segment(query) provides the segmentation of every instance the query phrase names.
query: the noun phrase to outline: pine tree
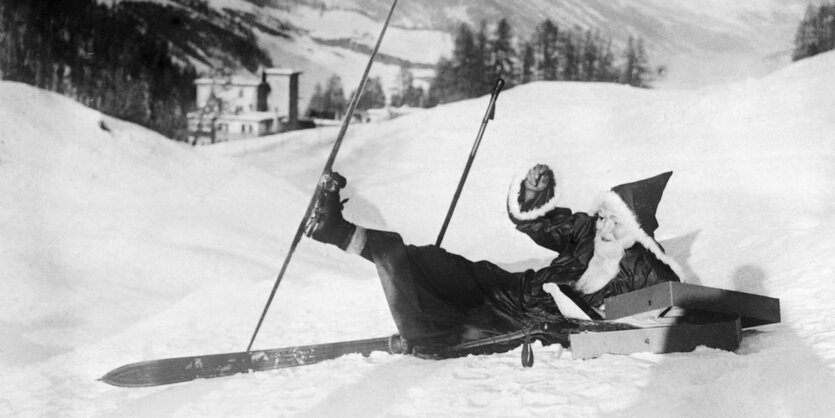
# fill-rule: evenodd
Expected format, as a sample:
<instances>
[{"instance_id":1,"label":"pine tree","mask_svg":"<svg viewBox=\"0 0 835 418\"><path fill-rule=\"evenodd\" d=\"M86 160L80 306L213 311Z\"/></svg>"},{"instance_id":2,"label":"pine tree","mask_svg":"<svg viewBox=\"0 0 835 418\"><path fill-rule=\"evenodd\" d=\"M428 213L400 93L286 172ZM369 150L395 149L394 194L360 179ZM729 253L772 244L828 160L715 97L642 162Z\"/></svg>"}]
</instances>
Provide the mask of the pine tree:
<instances>
[{"instance_id":1,"label":"pine tree","mask_svg":"<svg viewBox=\"0 0 835 418\"><path fill-rule=\"evenodd\" d=\"M319 116L324 110L324 94L323 89L321 83L316 83L314 88L314 92L309 101L308 108L306 114L310 117Z\"/></svg>"},{"instance_id":2,"label":"pine tree","mask_svg":"<svg viewBox=\"0 0 835 418\"><path fill-rule=\"evenodd\" d=\"M639 87L648 87L650 72L646 53L642 39L635 40L631 35L628 41L627 48L624 54L625 63L621 79L621 83Z\"/></svg>"},{"instance_id":3,"label":"pine tree","mask_svg":"<svg viewBox=\"0 0 835 418\"><path fill-rule=\"evenodd\" d=\"M460 89L457 82L457 73L454 62L448 59L442 57L435 66L435 75L431 82L426 105L430 107L440 104L456 101L465 98L461 93Z\"/></svg>"},{"instance_id":4,"label":"pine tree","mask_svg":"<svg viewBox=\"0 0 835 418\"><path fill-rule=\"evenodd\" d=\"M638 81L637 87L649 87L649 84L653 76L646 50L644 41L642 38L638 38L636 45L636 68L635 66L636 73L634 78Z\"/></svg>"},{"instance_id":5,"label":"pine tree","mask_svg":"<svg viewBox=\"0 0 835 418\"><path fill-rule=\"evenodd\" d=\"M506 80L507 87L511 87L516 84L514 62L516 54L512 42L513 37L511 28L507 20L503 18L499 22L496 28L494 36L490 43L490 48L492 55L491 71L492 79L490 83L492 87L496 79L500 77Z\"/></svg>"},{"instance_id":6,"label":"pine tree","mask_svg":"<svg viewBox=\"0 0 835 418\"><path fill-rule=\"evenodd\" d=\"M369 79L365 86L364 90L357 103L357 110L366 110L374 108L380 108L386 106L386 97L379 77L369 78ZM321 88L318 84L317 86L321 91ZM356 92L352 92L352 98L355 93Z\"/></svg>"},{"instance_id":7,"label":"pine tree","mask_svg":"<svg viewBox=\"0 0 835 418\"><path fill-rule=\"evenodd\" d=\"M587 81L598 81L598 69L600 57L599 44L599 35L595 32L593 35L591 30L586 30L580 54L581 58L579 74L580 80Z\"/></svg>"},{"instance_id":8,"label":"pine tree","mask_svg":"<svg viewBox=\"0 0 835 418\"><path fill-rule=\"evenodd\" d=\"M558 30L557 26L547 19L537 27L535 35L535 45L539 59L537 68L542 80L558 80L559 71Z\"/></svg>"},{"instance_id":9,"label":"pine tree","mask_svg":"<svg viewBox=\"0 0 835 418\"><path fill-rule=\"evenodd\" d=\"M524 84L535 80L534 68L536 64L536 59L533 45L529 42L524 42L522 49L521 70L520 69L519 83Z\"/></svg>"},{"instance_id":10,"label":"pine tree","mask_svg":"<svg viewBox=\"0 0 835 418\"><path fill-rule=\"evenodd\" d=\"M333 112L335 119L339 119L343 115L347 108L347 101L345 97L341 79L338 75L334 74L328 79L326 88L323 94L323 111L329 113Z\"/></svg>"},{"instance_id":11,"label":"pine tree","mask_svg":"<svg viewBox=\"0 0 835 418\"><path fill-rule=\"evenodd\" d=\"M454 78L457 84L456 91L463 97L473 97L477 94L481 82L483 63L481 55L477 47L475 38L469 26L465 24L460 24L454 43L453 60L455 73Z\"/></svg>"},{"instance_id":12,"label":"pine tree","mask_svg":"<svg viewBox=\"0 0 835 418\"><path fill-rule=\"evenodd\" d=\"M405 105L415 107L421 107L424 98L422 89L415 88L414 83L414 76L407 66L402 66L398 74L396 92L392 97L392 105L397 107Z\"/></svg>"},{"instance_id":13,"label":"pine tree","mask_svg":"<svg viewBox=\"0 0 835 418\"><path fill-rule=\"evenodd\" d=\"M479 27L479 30L476 35L475 46L475 54L472 60L472 67L471 76L473 81L472 90L467 92L468 97L475 97L490 93L495 75L493 70L491 56L491 48L486 21L482 20Z\"/></svg>"},{"instance_id":14,"label":"pine tree","mask_svg":"<svg viewBox=\"0 0 835 418\"><path fill-rule=\"evenodd\" d=\"M614 53L612 50L612 39L610 38L606 41L606 46L601 48L597 68L597 80L605 82L617 82L620 76L620 72L614 63Z\"/></svg>"},{"instance_id":15,"label":"pine tree","mask_svg":"<svg viewBox=\"0 0 835 418\"><path fill-rule=\"evenodd\" d=\"M579 77L580 59L578 49L575 43L574 37L571 32L565 32L561 38L561 55L563 56L562 77L563 80L576 81Z\"/></svg>"}]
</instances>

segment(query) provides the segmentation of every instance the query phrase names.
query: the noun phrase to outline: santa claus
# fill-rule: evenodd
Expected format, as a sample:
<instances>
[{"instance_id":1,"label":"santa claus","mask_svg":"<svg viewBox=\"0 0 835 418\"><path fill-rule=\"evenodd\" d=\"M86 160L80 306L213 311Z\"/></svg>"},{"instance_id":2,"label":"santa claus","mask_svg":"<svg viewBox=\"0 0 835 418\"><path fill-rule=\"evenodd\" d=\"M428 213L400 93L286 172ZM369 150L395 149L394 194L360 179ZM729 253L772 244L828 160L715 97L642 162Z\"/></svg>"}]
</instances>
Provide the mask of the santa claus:
<instances>
[{"instance_id":1,"label":"santa claus","mask_svg":"<svg viewBox=\"0 0 835 418\"><path fill-rule=\"evenodd\" d=\"M615 187L601 194L589 212L574 212L559 205L559 181L547 165L536 165L512 181L507 202L508 214L518 230L526 234L539 245L558 253L549 266L538 270L511 273L487 261L472 261L433 245L423 246L406 245L398 233L363 228L343 219L339 192L347 181L337 173L324 174L313 213L306 226L306 234L314 239L362 256L375 264L395 323L402 337L425 352L439 351L444 347L519 330L545 318L557 319L590 313L605 317L604 298L668 281L680 281L681 270L675 261L666 255L653 236L658 226L656 212L671 172ZM587 306L580 310L571 300Z\"/></svg>"}]
</instances>

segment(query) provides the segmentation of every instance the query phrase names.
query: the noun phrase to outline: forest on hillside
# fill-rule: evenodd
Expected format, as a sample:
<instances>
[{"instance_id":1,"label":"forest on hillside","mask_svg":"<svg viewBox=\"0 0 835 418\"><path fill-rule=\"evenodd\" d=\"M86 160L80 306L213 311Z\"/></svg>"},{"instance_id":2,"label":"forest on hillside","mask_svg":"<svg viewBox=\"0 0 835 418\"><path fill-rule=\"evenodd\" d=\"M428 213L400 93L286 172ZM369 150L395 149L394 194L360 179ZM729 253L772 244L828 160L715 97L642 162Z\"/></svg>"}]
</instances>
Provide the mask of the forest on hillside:
<instances>
[{"instance_id":1,"label":"forest on hillside","mask_svg":"<svg viewBox=\"0 0 835 418\"><path fill-rule=\"evenodd\" d=\"M482 22L477 31L466 24L461 24L455 34L454 47L451 58L443 58L437 63L435 76L426 101L429 106L489 94L498 78L504 78L507 87L537 81L613 82L648 88L654 78L664 68L652 69L643 39L626 36L623 50L615 50L612 38L602 36L598 30L577 28L561 29L549 18L538 24L530 39L518 39L507 20L502 18L491 30L486 22Z\"/></svg>"},{"instance_id":2,"label":"forest on hillside","mask_svg":"<svg viewBox=\"0 0 835 418\"><path fill-rule=\"evenodd\" d=\"M835 3L825 3L818 5L809 5L803 18L798 27L795 38L795 43L792 57L794 61L809 57L835 49Z\"/></svg>"},{"instance_id":3,"label":"forest on hillside","mask_svg":"<svg viewBox=\"0 0 835 418\"><path fill-rule=\"evenodd\" d=\"M194 105L195 92L193 82L197 74L191 60L202 60L207 67L219 66L224 70L235 69L255 70L261 65L270 65L269 56L259 49L249 26L235 17L213 11L203 1L177 0L192 9L146 2L118 2L111 6L90 0L32 1L26 0L1 0L0 5L0 78L25 83L62 94L109 115L145 126L176 140L186 140L187 113ZM222 51L213 56L211 50Z\"/></svg>"}]
</instances>

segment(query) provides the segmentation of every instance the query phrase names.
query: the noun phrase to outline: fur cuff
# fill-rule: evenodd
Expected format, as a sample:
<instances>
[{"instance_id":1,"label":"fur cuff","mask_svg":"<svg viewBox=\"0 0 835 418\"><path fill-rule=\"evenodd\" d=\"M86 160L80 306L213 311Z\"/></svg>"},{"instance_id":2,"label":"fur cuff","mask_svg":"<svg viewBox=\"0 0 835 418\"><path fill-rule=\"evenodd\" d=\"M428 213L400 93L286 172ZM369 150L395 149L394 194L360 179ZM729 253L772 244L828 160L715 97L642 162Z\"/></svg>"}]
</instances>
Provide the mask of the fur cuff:
<instances>
[{"instance_id":1,"label":"fur cuff","mask_svg":"<svg viewBox=\"0 0 835 418\"><path fill-rule=\"evenodd\" d=\"M357 225L353 234L345 251L350 254L361 254L365 246L367 240L366 229Z\"/></svg>"},{"instance_id":2,"label":"fur cuff","mask_svg":"<svg viewBox=\"0 0 835 418\"><path fill-rule=\"evenodd\" d=\"M554 175L554 184L552 185L554 193L552 198L538 208L522 212L519 202L519 197L522 190L522 185L526 178L530 167L529 167L514 176L509 188L507 199L507 206L510 216L516 221L530 221L538 219L559 206L558 198L560 197L562 179L552 167L551 169Z\"/></svg>"}]
</instances>

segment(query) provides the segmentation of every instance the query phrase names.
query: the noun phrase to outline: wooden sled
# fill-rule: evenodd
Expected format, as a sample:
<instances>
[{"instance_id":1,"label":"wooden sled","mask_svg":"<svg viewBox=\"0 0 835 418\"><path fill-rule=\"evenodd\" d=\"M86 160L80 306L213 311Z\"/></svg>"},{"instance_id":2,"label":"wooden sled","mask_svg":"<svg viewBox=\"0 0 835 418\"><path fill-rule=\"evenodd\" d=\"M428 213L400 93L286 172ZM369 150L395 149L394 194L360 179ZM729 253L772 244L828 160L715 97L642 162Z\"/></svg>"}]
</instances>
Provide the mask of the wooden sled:
<instances>
[{"instance_id":1,"label":"wooden sled","mask_svg":"<svg viewBox=\"0 0 835 418\"><path fill-rule=\"evenodd\" d=\"M604 354L629 354L641 352L657 353L688 352L702 346L732 351L740 347L741 329L780 322L779 299L746 293L675 282L667 282L636 291L605 299L606 321L619 322L641 326L637 329L599 332L584 332L569 335L573 359L586 359L598 357Z\"/></svg>"}]
</instances>

